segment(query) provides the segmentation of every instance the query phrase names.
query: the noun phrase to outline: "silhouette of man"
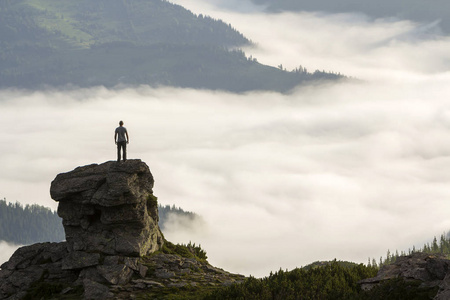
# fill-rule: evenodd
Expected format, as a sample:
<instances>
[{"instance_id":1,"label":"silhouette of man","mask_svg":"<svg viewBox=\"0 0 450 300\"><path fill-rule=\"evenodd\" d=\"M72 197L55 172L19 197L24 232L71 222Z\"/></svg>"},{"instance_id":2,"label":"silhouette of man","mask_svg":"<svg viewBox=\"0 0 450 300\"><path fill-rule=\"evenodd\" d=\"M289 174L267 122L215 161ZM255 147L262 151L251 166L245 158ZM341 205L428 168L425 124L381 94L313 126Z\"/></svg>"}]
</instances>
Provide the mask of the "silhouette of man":
<instances>
[{"instance_id":1,"label":"silhouette of man","mask_svg":"<svg viewBox=\"0 0 450 300\"><path fill-rule=\"evenodd\" d=\"M126 146L129 142L129 138L127 130L123 125L123 121L120 121L119 124L120 126L115 129L115 133L114 137L115 143L117 146L117 161L120 162L121 156L121 150L123 150L123 161L127 160L126 150Z\"/></svg>"}]
</instances>

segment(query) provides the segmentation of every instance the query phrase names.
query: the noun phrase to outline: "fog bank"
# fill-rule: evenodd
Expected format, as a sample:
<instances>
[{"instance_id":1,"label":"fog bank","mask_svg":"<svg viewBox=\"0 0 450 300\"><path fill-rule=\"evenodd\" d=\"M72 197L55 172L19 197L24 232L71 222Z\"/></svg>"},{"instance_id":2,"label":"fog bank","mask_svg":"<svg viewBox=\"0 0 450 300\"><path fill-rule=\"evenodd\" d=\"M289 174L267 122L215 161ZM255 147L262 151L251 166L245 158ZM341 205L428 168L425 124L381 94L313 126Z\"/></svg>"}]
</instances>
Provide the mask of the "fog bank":
<instances>
[{"instance_id":1,"label":"fog bank","mask_svg":"<svg viewBox=\"0 0 450 300\"><path fill-rule=\"evenodd\" d=\"M4 241L0 240L0 265L9 260L9 259L15 251L16 249L20 247L19 245L11 244Z\"/></svg>"},{"instance_id":2,"label":"fog bank","mask_svg":"<svg viewBox=\"0 0 450 300\"><path fill-rule=\"evenodd\" d=\"M173 242L196 242L206 250L212 264L233 272L263 276L280 268L289 269L320 260L340 259L366 263L368 256L378 259L390 249L406 250L414 244L418 246L449 229L450 129L450 43L449 39L419 35L421 25L402 21L369 21L358 15L323 16L315 14L245 15L211 7L213 12L242 31L259 46L247 52L262 62L291 69L301 64L312 71L316 68L336 71L362 79L334 84L305 86L288 95L256 92L238 95L217 91L198 91L186 89L137 87L107 90L103 88L37 91L0 90L0 138L4 146L0 158L0 198L23 203L36 203L56 208L49 195L50 183L58 173L69 171L78 166L115 159L114 129L122 119L130 134L129 157L142 159L148 164L156 180L154 191L161 204L175 205L201 215L205 222L200 230L181 230L177 222L163 234Z\"/></svg>"},{"instance_id":3,"label":"fog bank","mask_svg":"<svg viewBox=\"0 0 450 300\"><path fill-rule=\"evenodd\" d=\"M168 229L164 236L175 242L196 242L206 248L212 263L235 272L265 276L270 270L299 266L317 260L338 258L361 262L384 254L387 248L405 250L416 241L423 241L450 228L447 216L450 192L447 183L450 178L450 104L446 97L430 96L437 82L423 81L414 85L350 83L300 89L293 95L258 93L245 95L177 89L152 89L147 87L117 90L94 89L59 92L0 92L1 103L0 124L10 130L0 133L0 137L8 146L0 158L3 171L0 175L1 196L10 200L56 207L48 192L51 180L59 173L69 171L78 166L115 159L113 132L119 120L123 119L130 134L129 157L142 159L149 165L156 181L154 191L162 204L173 204L202 215L206 224L203 229L192 232ZM449 94L450 84L439 86L441 95ZM450 78L442 77L446 84Z\"/></svg>"}]
</instances>

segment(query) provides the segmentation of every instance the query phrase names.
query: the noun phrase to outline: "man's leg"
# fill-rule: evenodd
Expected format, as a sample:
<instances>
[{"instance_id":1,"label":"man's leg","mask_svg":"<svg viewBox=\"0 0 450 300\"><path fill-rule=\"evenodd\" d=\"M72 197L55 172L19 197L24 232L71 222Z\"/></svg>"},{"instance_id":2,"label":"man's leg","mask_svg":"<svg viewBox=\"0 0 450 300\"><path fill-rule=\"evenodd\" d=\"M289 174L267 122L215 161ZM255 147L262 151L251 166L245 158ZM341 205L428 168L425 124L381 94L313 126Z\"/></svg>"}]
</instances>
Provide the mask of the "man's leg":
<instances>
[{"instance_id":1,"label":"man's leg","mask_svg":"<svg viewBox=\"0 0 450 300\"><path fill-rule=\"evenodd\" d=\"M121 144L119 141L117 144L117 161L120 162L121 156Z\"/></svg>"},{"instance_id":2,"label":"man's leg","mask_svg":"<svg viewBox=\"0 0 450 300\"><path fill-rule=\"evenodd\" d=\"M127 159L127 149L126 149L127 147L127 143L125 142L123 142L123 161L126 161Z\"/></svg>"}]
</instances>

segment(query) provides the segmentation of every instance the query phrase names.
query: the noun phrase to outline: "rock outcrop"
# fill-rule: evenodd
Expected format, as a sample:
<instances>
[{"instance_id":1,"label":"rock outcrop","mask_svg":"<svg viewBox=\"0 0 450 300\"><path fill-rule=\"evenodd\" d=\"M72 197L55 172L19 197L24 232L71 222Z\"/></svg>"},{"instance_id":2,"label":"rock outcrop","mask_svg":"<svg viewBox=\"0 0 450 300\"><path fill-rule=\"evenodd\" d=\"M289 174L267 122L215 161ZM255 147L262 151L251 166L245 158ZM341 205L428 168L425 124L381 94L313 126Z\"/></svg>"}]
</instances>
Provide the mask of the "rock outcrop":
<instances>
[{"instance_id":1,"label":"rock outcrop","mask_svg":"<svg viewBox=\"0 0 450 300\"><path fill-rule=\"evenodd\" d=\"M82 265L77 269L65 269L64 265L68 254L67 243L42 243L20 248L13 255L9 261L1 266L0 275L0 299L16 300L25 298L30 299L118 299L133 299L139 297L143 299L156 299L165 294L171 293L178 288L184 288L191 291L205 289L210 290L214 288L242 282L245 276L230 273L210 265L207 261L179 255L159 253L149 256L140 257L108 256L102 256L100 260L93 260Z\"/></svg>"},{"instance_id":2,"label":"rock outcrop","mask_svg":"<svg viewBox=\"0 0 450 300\"><path fill-rule=\"evenodd\" d=\"M438 300L446 300L450 299L450 261L445 256L437 254L417 253L412 253L414 254L399 257L393 264L383 266L379 271L376 277L363 280L359 282L363 290L370 290L390 280L396 280L400 279L406 282L416 282L418 289L427 290L435 290L436 295L433 299Z\"/></svg>"},{"instance_id":3,"label":"rock outcrop","mask_svg":"<svg viewBox=\"0 0 450 300\"><path fill-rule=\"evenodd\" d=\"M58 214L63 220L63 224L66 234L66 242L56 243L40 243L18 249L9 260L0 267L0 299L45 298L44 292L49 293L56 299L63 297L74 299L129 299L136 294L147 294L148 289L158 290L184 286L211 285L207 277L218 284L227 284L243 278L210 266L204 259L195 259L195 250L185 246L184 254L192 252L190 257L184 258L178 255L160 253L151 255L162 248L165 242L159 227L157 201L152 192L154 179L147 165L139 160L129 160L121 163L110 162L79 167L70 172L57 175L51 185L50 193L53 199L59 202Z\"/></svg>"},{"instance_id":4,"label":"rock outcrop","mask_svg":"<svg viewBox=\"0 0 450 300\"><path fill-rule=\"evenodd\" d=\"M52 182L50 192L53 199L59 202L58 214L63 220L69 252L74 253L81 251L89 253L101 253L109 255L142 256L156 251L161 247L163 240L158 224L158 217L157 204L152 191L154 179L147 165L139 160L129 160L123 163L109 162L99 165L91 165L77 168L71 172L60 174Z\"/></svg>"}]
</instances>

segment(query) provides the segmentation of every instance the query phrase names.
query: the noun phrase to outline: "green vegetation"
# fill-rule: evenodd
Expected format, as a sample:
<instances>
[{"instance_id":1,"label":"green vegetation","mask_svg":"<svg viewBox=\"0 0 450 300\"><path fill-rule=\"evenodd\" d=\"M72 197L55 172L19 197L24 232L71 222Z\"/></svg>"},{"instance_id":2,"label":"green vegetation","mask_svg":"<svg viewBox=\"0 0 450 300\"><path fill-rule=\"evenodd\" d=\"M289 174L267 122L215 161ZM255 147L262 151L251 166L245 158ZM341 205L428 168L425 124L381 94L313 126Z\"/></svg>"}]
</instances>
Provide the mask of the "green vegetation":
<instances>
[{"instance_id":1,"label":"green vegetation","mask_svg":"<svg viewBox=\"0 0 450 300\"><path fill-rule=\"evenodd\" d=\"M152 194L149 194L147 197L147 207L151 208L156 207L158 206L158 202L157 200L158 198Z\"/></svg>"},{"instance_id":2,"label":"green vegetation","mask_svg":"<svg viewBox=\"0 0 450 300\"><path fill-rule=\"evenodd\" d=\"M174 244L168 241L165 241L163 247L160 251L153 253L156 254L160 253L169 254L173 254L178 255L185 258L194 258L200 261L205 261L207 260L207 256L206 251L204 251L201 247L201 245L196 246L195 243L193 245L190 241L187 245L183 244Z\"/></svg>"},{"instance_id":3,"label":"green vegetation","mask_svg":"<svg viewBox=\"0 0 450 300\"><path fill-rule=\"evenodd\" d=\"M394 263L399 256L406 255L417 252L445 254L450 258L450 235L443 233L439 240L434 236L432 243L425 243L422 249L411 248L407 253L397 251L392 255L388 249L386 259L380 258L380 263L370 259L367 265L339 261L325 262L315 262L302 268L286 271L281 270L267 277L260 279L249 277L244 283L220 289L212 292L203 298L204 300L233 299L257 300L272 299L320 299L379 300L389 299L404 300L429 300L434 298L438 291L438 287L423 287L419 281L398 279L388 280L368 291L362 291L358 283L362 279L375 277L380 266Z\"/></svg>"},{"instance_id":4,"label":"green vegetation","mask_svg":"<svg viewBox=\"0 0 450 300\"><path fill-rule=\"evenodd\" d=\"M200 266L208 264L206 252L198 246L190 242L186 245L182 244L174 244L166 240L164 246L160 251L158 251L142 258L142 263L148 267L147 276L151 278L154 274L155 270L155 265L152 261L153 257L160 254L167 254L176 255L183 258L193 259L197 260L200 264L190 267L190 272L186 272L181 275L177 275L169 280L176 282L179 280L185 283L178 287L170 287L170 286L154 288L146 290L141 294L136 295L138 299L163 299L168 300L189 299L196 300L201 299L216 290L222 288L222 280L218 277L213 277ZM228 281L231 277L236 280L242 280L243 276L234 274L229 274L225 276Z\"/></svg>"},{"instance_id":5,"label":"green vegetation","mask_svg":"<svg viewBox=\"0 0 450 300\"><path fill-rule=\"evenodd\" d=\"M417 281L407 281L400 279L388 280L368 291L362 291L358 282L363 279L375 277L380 267L384 265L394 263L400 255L407 255L415 252L438 253L450 256L450 236L444 232L439 239L434 237L432 242L426 243L419 250L414 247L406 252L396 252L392 255L389 249L385 259L380 258L380 263L370 259L367 265L335 260L330 262L315 262L302 268L298 268L291 271L280 270L263 278L250 277L245 279L243 283L225 286L218 282L209 285L201 269L196 268L193 274L185 274L185 281L189 282L189 276L193 276L192 282L201 278L201 284L187 284L181 287L170 287L153 289L138 296L138 299L197 299L211 300L220 299L243 299L247 300L282 299L322 299L377 300L387 299L406 300L414 299L418 300L432 299L438 291L437 287L425 288ZM25 244L41 241L59 241L64 238L61 220L56 213L47 208L37 205L25 205L8 203L5 199L0 201L0 239L12 242ZM193 258L200 262L207 262L207 252L199 246L190 242L186 245L182 244L174 244L166 240L163 248L150 256L143 258L143 263L149 267L148 275L155 271L150 259L154 255L162 253L176 255L185 258ZM24 299L51 299L55 294L60 299L79 299L83 293L82 289L69 289L62 295L60 294L66 287L58 283L49 283L42 280L33 285ZM180 208L159 205L160 217L163 223L168 214L172 213L194 217L194 213L184 211ZM157 198L152 195L147 198L150 204L157 205Z\"/></svg>"},{"instance_id":6,"label":"green vegetation","mask_svg":"<svg viewBox=\"0 0 450 300\"><path fill-rule=\"evenodd\" d=\"M326 266L331 265L329 264L333 262L327 261L317 261L303 267L301 268L304 270L308 270ZM335 262L342 267L350 268L358 266L358 264L352 262L344 261L332 261Z\"/></svg>"},{"instance_id":7,"label":"green vegetation","mask_svg":"<svg viewBox=\"0 0 450 300\"><path fill-rule=\"evenodd\" d=\"M416 249L414 246L407 251L403 251L399 252L397 249L393 254L388 248L387 253L385 258L380 257L378 264L375 259L368 258L368 265L379 267L390 264L395 263L398 257L403 256L409 255L417 252L433 254L441 254L445 255L450 260L450 234L446 233L442 233L440 237L439 242L435 235L431 244L429 242L424 244L422 248Z\"/></svg>"},{"instance_id":8,"label":"green vegetation","mask_svg":"<svg viewBox=\"0 0 450 300\"><path fill-rule=\"evenodd\" d=\"M298 268L291 271L285 271L281 270L275 273L272 273L267 277L260 279L252 277L246 279L244 283L230 286L214 292L210 295L202 298L206 300L227 299L263 300L268 299L281 299L285 300L294 299L357 299L362 293L358 281L376 276L378 269L374 267L369 267L362 264L348 267L335 260L324 265L324 266L308 269Z\"/></svg>"},{"instance_id":9,"label":"green vegetation","mask_svg":"<svg viewBox=\"0 0 450 300\"><path fill-rule=\"evenodd\" d=\"M0 240L12 243L26 245L41 242L59 242L65 240L65 236L64 229L62 225L62 219L58 216L56 212L46 207L34 204L24 206L18 202L14 203L9 203L4 199L0 201ZM147 200L149 208L154 208L158 207L159 213L159 225L163 230L170 214L183 217L185 220L192 221L199 217L196 213L188 212L174 206L164 206L158 205L157 198L153 195L149 195ZM186 246L193 246L194 250L198 251L196 244ZM197 254L201 257L201 253Z\"/></svg>"},{"instance_id":10,"label":"green vegetation","mask_svg":"<svg viewBox=\"0 0 450 300\"><path fill-rule=\"evenodd\" d=\"M63 0L28 0L0 1L0 87L41 88L47 86L63 87L70 85L81 87L131 85L173 86L203 89L217 89L241 92L252 90L271 90L285 92L306 81L339 79L340 75L318 71L310 73L302 68L289 72L280 68L264 66L237 49L251 42L229 24L201 15L197 15L179 6L163 0L88 0L77 1Z\"/></svg>"}]
</instances>

